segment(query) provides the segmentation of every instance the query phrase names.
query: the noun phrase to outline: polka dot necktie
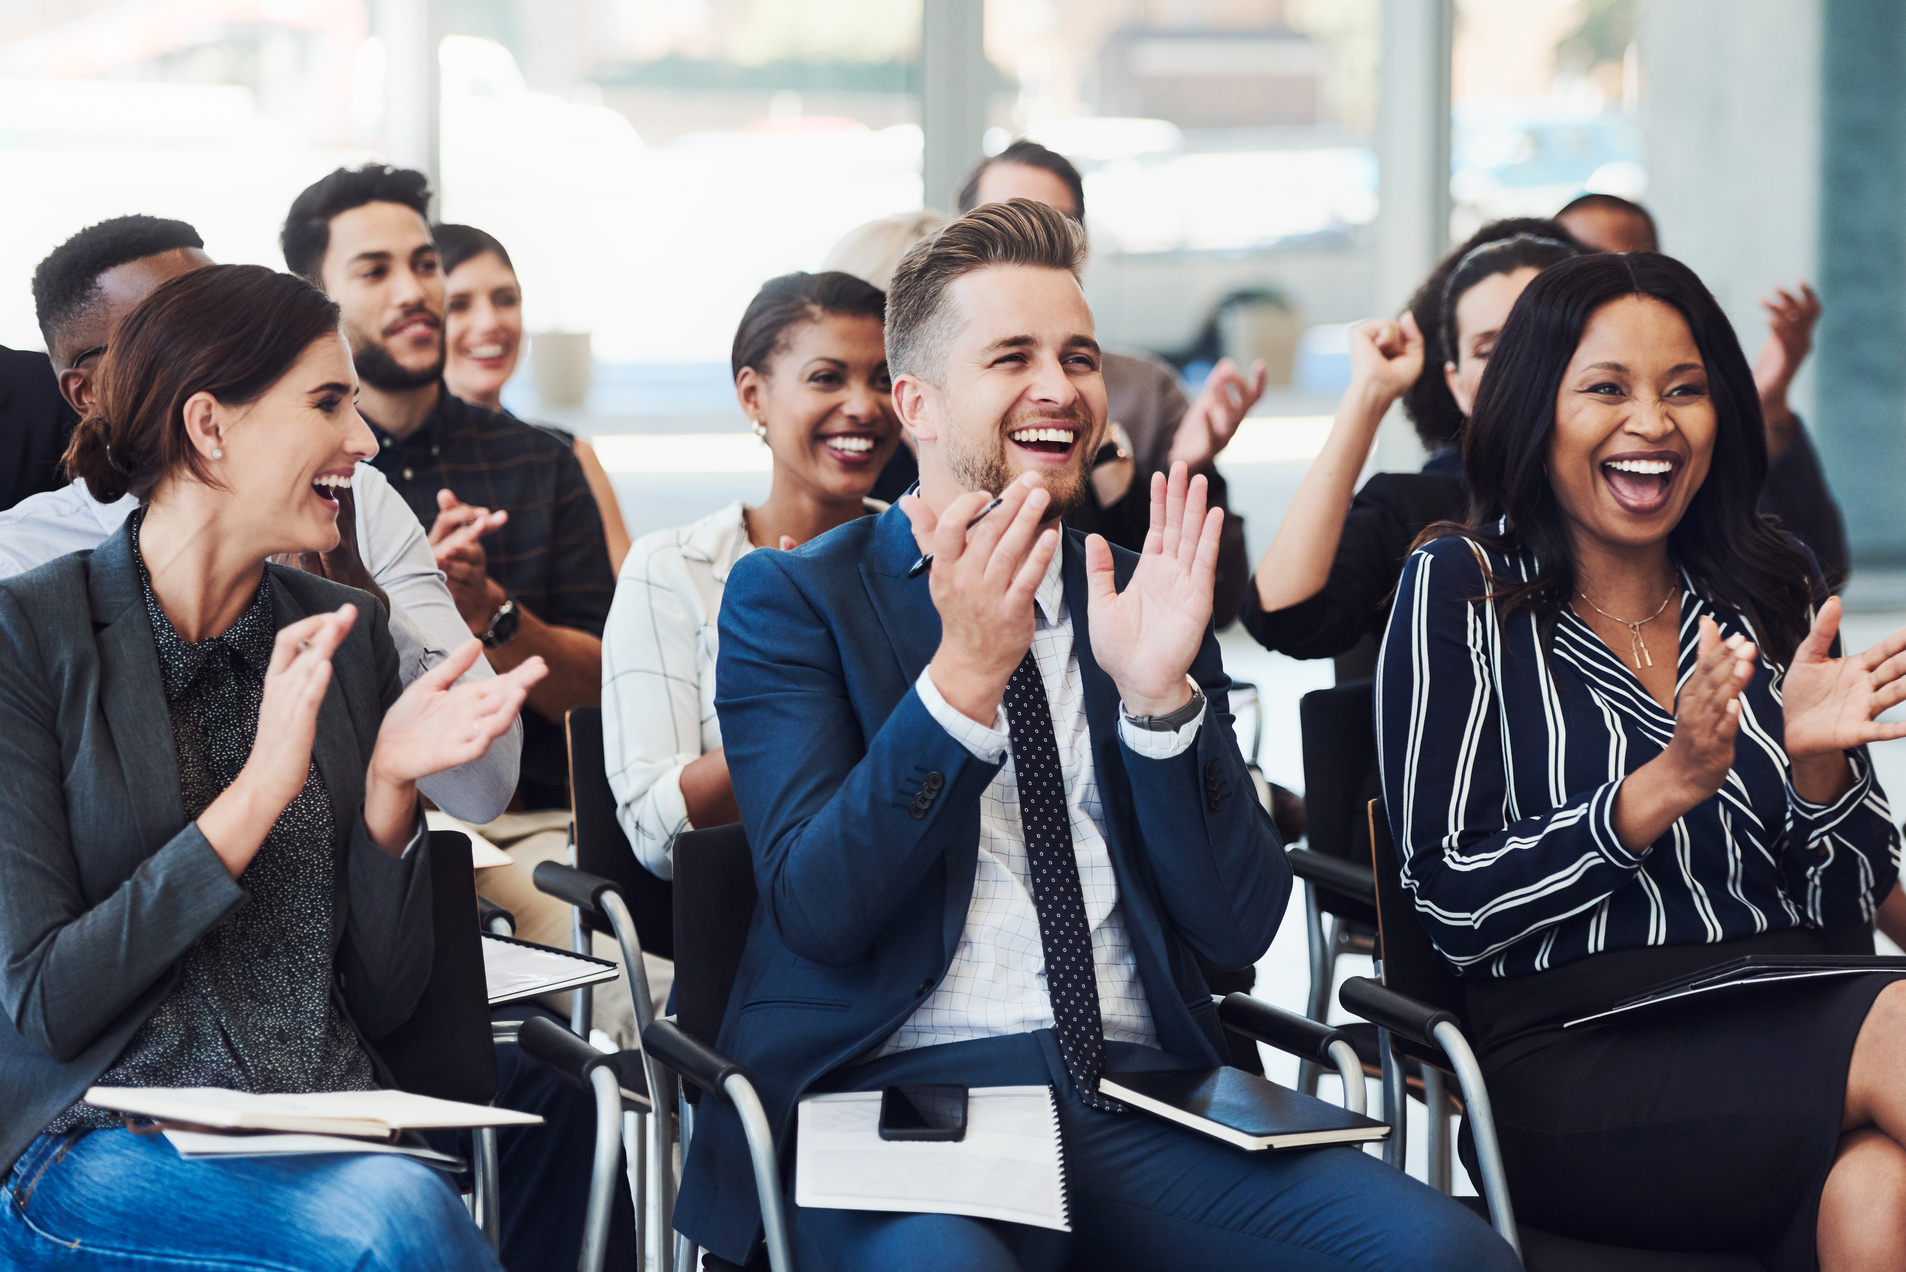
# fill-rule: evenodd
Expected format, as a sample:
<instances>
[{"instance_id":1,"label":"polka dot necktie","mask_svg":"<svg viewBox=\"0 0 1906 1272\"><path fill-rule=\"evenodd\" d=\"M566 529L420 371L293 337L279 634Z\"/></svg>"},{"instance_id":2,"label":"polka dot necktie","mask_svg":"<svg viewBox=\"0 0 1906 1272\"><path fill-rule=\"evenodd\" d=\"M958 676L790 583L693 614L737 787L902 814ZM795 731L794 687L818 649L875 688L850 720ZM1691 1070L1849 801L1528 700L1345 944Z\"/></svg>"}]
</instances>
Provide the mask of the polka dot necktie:
<instances>
[{"instance_id":1,"label":"polka dot necktie","mask_svg":"<svg viewBox=\"0 0 1906 1272\"><path fill-rule=\"evenodd\" d=\"M1033 653L1029 650L1009 681L1004 698L1033 898L1040 930L1050 1000L1063 1062L1083 1102L1102 1111L1122 1111L1123 1105L1097 1092L1104 1061L1104 1038L1091 941L1072 837L1063 776L1048 697Z\"/></svg>"}]
</instances>

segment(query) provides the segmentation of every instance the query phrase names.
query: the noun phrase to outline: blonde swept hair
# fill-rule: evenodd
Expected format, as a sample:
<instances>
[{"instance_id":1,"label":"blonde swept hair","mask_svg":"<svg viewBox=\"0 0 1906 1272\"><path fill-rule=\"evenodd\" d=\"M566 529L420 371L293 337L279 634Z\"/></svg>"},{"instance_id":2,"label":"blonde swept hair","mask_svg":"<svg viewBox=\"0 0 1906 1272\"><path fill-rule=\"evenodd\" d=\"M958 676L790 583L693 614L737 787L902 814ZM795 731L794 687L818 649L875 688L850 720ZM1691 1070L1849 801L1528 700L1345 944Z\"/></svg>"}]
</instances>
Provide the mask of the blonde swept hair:
<instances>
[{"instance_id":1,"label":"blonde swept hair","mask_svg":"<svg viewBox=\"0 0 1906 1272\"><path fill-rule=\"evenodd\" d=\"M1065 270L1078 281L1086 258L1086 241L1079 225L1048 205L1021 197L977 207L910 249L897 267L889 289L885 323L885 341L890 371L895 375L910 374L933 382L940 371L938 355L951 331L946 292L957 279L995 265Z\"/></svg>"}]
</instances>

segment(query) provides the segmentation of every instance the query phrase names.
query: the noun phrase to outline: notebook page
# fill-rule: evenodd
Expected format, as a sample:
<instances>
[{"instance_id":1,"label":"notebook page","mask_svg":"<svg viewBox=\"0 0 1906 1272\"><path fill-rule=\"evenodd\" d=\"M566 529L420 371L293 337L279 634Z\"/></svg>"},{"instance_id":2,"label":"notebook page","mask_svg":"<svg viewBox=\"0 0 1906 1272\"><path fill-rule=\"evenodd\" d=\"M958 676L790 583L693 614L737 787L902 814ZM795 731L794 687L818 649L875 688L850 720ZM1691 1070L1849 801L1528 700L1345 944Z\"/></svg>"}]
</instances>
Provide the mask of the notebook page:
<instances>
[{"instance_id":1,"label":"notebook page","mask_svg":"<svg viewBox=\"0 0 1906 1272\"><path fill-rule=\"evenodd\" d=\"M1049 1086L974 1088L969 1093L967 1133L961 1142L883 1141L878 1134L881 1091L816 1095L800 1102L796 1174L796 1203L813 1207L968 1215L1070 1231L1056 1106Z\"/></svg>"}]
</instances>

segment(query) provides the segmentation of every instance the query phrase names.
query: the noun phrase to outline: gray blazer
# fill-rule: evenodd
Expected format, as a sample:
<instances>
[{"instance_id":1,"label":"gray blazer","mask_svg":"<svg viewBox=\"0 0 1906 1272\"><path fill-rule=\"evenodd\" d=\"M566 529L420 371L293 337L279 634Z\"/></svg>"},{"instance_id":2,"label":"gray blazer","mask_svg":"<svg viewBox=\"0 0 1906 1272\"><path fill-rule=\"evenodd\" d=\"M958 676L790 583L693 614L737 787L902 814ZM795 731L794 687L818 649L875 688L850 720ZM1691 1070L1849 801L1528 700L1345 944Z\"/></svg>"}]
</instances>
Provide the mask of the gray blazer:
<instances>
[{"instance_id":1,"label":"gray blazer","mask_svg":"<svg viewBox=\"0 0 1906 1272\"><path fill-rule=\"evenodd\" d=\"M247 895L182 809L176 757L152 632L126 526L94 551L75 553L0 583L0 1007L0 1173L108 1068L177 979L177 962L191 944L246 902ZM338 839L336 983L346 1012L367 1042L388 1033L410 1016L429 977L432 943L427 837L397 859L374 845L361 818L366 769L384 713L400 692L396 655L382 609L361 592L300 572L270 566L278 629L351 600L361 616L333 657L333 673L319 717L313 754L332 800Z\"/></svg>"}]
</instances>

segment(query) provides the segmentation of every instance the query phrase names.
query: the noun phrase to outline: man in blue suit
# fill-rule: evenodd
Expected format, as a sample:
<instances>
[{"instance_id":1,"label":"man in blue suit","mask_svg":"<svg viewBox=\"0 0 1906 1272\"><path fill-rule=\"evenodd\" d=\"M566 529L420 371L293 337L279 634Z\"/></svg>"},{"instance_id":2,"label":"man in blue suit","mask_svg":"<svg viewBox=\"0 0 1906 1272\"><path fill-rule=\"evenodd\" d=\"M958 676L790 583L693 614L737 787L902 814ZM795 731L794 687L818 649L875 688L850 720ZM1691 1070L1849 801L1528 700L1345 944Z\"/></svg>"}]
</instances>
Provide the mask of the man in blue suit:
<instances>
[{"instance_id":1,"label":"man in blue suit","mask_svg":"<svg viewBox=\"0 0 1906 1272\"><path fill-rule=\"evenodd\" d=\"M972 211L903 261L890 293L886 335L897 411L919 445L919 493L791 552L752 552L733 568L722 607L717 697L730 772L753 850L760 900L719 1043L753 1075L787 1163L796 1102L807 1093L925 1082L1054 1087L1066 1160L1072 1232L948 1215L793 1208L796 1260L808 1269L1514 1268L1511 1252L1469 1211L1351 1148L1250 1155L1120 1106L1098 1093L1101 1073L1221 1064L1221 1031L1194 954L1222 968L1250 965L1267 949L1289 897L1289 869L1236 746L1210 613L1221 516L1182 467L1153 481L1151 532L1140 556L1060 529L1106 421L1099 351L1077 277L1084 250L1078 227L1043 205L1019 199ZM676 1226L724 1260L745 1262L760 1228L747 1152L732 1110L704 1101L676 1214Z\"/></svg>"}]
</instances>

